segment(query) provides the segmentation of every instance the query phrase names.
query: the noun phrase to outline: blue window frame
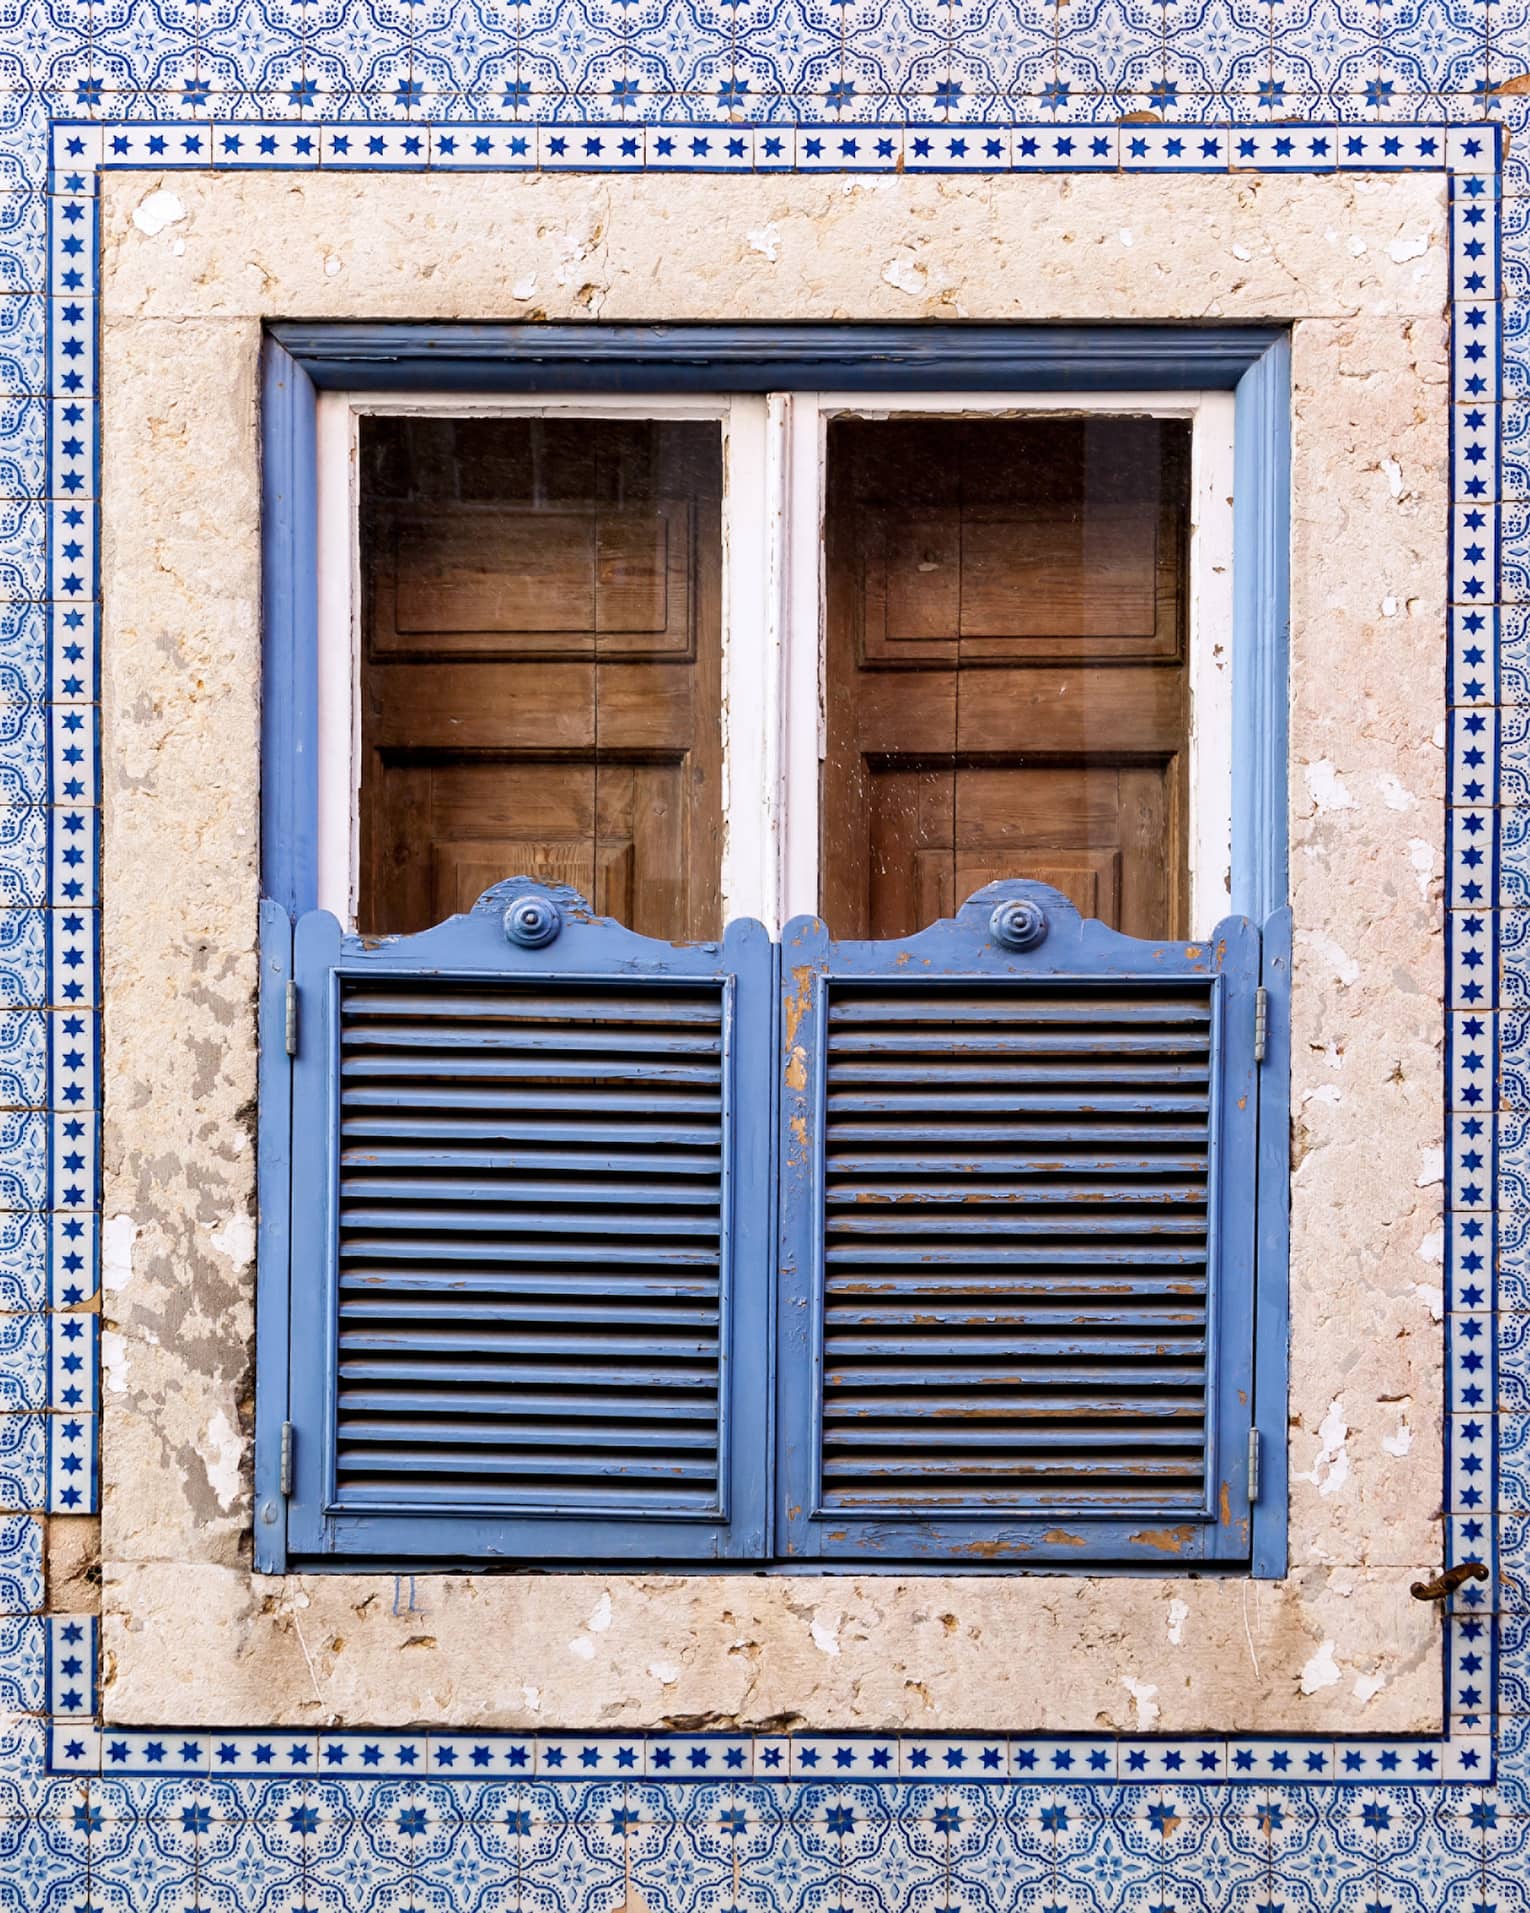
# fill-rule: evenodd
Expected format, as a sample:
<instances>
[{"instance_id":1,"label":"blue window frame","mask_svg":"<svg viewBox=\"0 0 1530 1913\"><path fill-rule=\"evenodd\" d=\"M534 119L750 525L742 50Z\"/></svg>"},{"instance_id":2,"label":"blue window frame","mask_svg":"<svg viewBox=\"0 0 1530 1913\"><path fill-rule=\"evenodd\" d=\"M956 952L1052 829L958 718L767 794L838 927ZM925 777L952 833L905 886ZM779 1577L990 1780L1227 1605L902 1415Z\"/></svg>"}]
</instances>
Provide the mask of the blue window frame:
<instances>
[{"instance_id":1,"label":"blue window frame","mask_svg":"<svg viewBox=\"0 0 1530 1913\"><path fill-rule=\"evenodd\" d=\"M468 1567L587 1560L939 1567L1284 1570L1288 951L1284 822L1289 371L1285 335L1267 328L448 327L279 325L267 335L264 372L265 653L256 1561L261 1569L427 1558ZM594 918L572 894L501 883L468 915L412 938L361 941L317 911L316 393L321 389L716 391L1143 389L1235 391L1233 912L1206 945L1150 945L1083 923L1059 893L1023 883L992 886L945 923L893 944L836 943L823 925L799 919L773 947L758 924L734 923L719 945L662 946ZM1076 1147L1037 1174L1032 1139L985 1140L977 1216L961 1215L950 1185L971 1168L917 1137L958 1131L985 1097L1009 1110L1005 1059L1025 1054L1067 1064ZM1110 1057L1109 1101L1170 1128L1137 1160L1127 1133L1085 1134L1075 1085ZM1067 1274L1077 1240L1108 1241L1127 1277L1117 1302ZM900 1296L896 1268L935 1263L958 1288L930 1317L925 1289ZM990 1079L958 1088L940 1063L980 1026ZM890 1062L905 1076L886 1137L857 1132ZM1036 1416L1005 1364L1054 1365L1052 1412ZM965 1281L974 1258L1019 1275L998 1304ZM870 1302L854 1274L868 1242L895 1278ZM1185 1219L1191 1158L1205 1163L1205 1228ZM513 1137L484 1085L516 1080ZM638 1292L602 1278L613 1257L638 1273ZM571 1095L598 1139L563 1123ZM921 1372L948 1383L934 1412ZM1201 1396L1182 1357L1204 1353ZM485 1230L501 1276L483 1276Z\"/></svg>"}]
</instances>

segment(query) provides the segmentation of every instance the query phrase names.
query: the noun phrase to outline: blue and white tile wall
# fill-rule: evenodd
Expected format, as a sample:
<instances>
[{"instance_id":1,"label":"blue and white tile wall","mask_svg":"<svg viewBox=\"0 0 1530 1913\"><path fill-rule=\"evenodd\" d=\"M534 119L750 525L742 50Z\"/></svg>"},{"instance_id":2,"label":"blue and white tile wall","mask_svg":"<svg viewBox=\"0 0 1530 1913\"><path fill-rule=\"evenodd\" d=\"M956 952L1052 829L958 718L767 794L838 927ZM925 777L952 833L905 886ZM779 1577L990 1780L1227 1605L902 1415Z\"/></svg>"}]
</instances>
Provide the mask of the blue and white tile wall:
<instances>
[{"instance_id":1,"label":"blue and white tile wall","mask_svg":"<svg viewBox=\"0 0 1530 1913\"><path fill-rule=\"evenodd\" d=\"M626 1906L770 1913L900 1908L1171 1913L1487 1913L1530 1906L1530 163L1503 135L1530 126L1530 0L510 0L0 0L0 1909L595 1913ZM1444 1634L1450 1719L1444 1737L1409 1742L574 1738L102 1730L93 1619L46 1612L40 1518L96 1507L98 1187L96 182L102 166L189 167L1108 170L1424 168L1448 173L1453 194L1453 552L1447 688L1450 761L1449 1455L1445 1505L1449 1558L1493 1561L1493 1579L1458 1594Z\"/></svg>"}]
</instances>

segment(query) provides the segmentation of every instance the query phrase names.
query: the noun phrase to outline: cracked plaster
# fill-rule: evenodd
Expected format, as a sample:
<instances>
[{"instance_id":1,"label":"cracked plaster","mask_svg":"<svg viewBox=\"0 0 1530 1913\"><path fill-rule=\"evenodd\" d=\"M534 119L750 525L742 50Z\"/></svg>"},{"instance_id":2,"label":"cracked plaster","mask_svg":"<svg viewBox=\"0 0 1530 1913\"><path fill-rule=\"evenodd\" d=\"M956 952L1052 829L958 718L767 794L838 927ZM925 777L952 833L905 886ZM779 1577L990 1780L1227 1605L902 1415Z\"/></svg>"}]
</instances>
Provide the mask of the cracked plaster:
<instances>
[{"instance_id":1,"label":"cracked plaster","mask_svg":"<svg viewBox=\"0 0 1530 1913\"><path fill-rule=\"evenodd\" d=\"M108 1287L102 1559L109 1721L628 1727L688 1724L1037 1731L1136 1728L1150 1708L1155 1730L1415 1731L1439 1726L1438 1619L1407 1597L1408 1581L1437 1565L1441 1403L1437 1178L1375 1174L1376 1137L1402 1165L1439 1158L1442 752L1433 730L1443 653L1445 517L1445 189L1426 176L1150 179L669 179L178 176L114 174L103 183L106 1200L115 1233ZM522 318L1243 320L1293 321L1292 890L1295 915L1290 1575L1284 1580L903 1575L255 1576L250 1572L259 643L257 347L263 317Z\"/></svg>"}]
</instances>

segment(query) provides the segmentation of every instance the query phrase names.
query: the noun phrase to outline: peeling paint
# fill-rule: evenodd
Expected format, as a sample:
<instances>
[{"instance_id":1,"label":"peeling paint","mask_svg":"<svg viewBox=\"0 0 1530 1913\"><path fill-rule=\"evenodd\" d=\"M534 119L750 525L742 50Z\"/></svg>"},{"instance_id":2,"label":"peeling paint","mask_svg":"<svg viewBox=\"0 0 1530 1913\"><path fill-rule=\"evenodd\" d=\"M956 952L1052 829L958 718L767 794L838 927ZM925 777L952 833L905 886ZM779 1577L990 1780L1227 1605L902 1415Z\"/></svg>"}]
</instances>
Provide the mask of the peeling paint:
<instances>
[{"instance_id":1,"label":"peeling paint","mask_svg":"<svg viewBox=\"0 0 1530 1913\"><path fill-rule=\"evenodd\" d=\"M1401 264L1423 256L1429 249L1430 241L1427 235L1396 238L1388 244L1387 251L1394 263Z\"/></svg>"},{"instance_id":2,"label":"peeling paint","mask_svg":"<svg viewBox=\"0 0 1530 1913\"><path fill-rule=\"evenodd\" d=\"M1145 1683L1130 1676L1122 1676L1121 1682L1132 1698L1135 1710L1135 1728L1138 1733L1146 1733L1152 1730L1162 1711L1156 1699L1159 1690L1156 1684Z\"/></svg>"},{"instance_id":3,"label":"peeling paint","mask_svg":"<svg viewBox=\"0 0 1530 1913\"><path fill-rule=\"evenodd\" d=\"M1421 896L1427 899L1436 880L1440 867L1440 856L1436 846L1423 839L1411 839L1408 846L1409 861L1414 872Z\"/></svg>"},{"instance_id":4,"label":"peeling paint","mask_svg":"<svg viewBox=\"0 0 1530 1913\"><path fill-rule=\"evenodd\" d=\"M921 297L929 290L929 276L926 270L915 261L906 257L899 257L889 261L884 265L881 276L885 283L912 297Z\"/></svg>"},{"instance_id":5,"label":"peeling paint","mask_svg":"<svg viewBox=\"0 0 1530 1913\"><path fill-rule=\"evenodd\" d=\"M1361 966L1334 938L1321 933L1308 933L1297 940L1317 958L1337 981L1346 986L1353 986L1361 977Z\"/></svg>"},{"instance_id":6,"label":"peeling paint","mask_svg":"<svg viewBox=\"0 0 1530 1913\"><path fill-rule=\"evenodd\" d=\"M100 1339L103 1385L109 1393L120 1395L127 1393L129 1362L127 1340L121 1332L103 1328Z\"/></svg>"},{"instance_id":7,"label":"peeling paint","mask_svg":"<svg viewBox=\"0 0 1530 1913\"><path fill-rule=\"evenodd\" d=\"M1137 1531L1129 1536L1129 1542L1167 1553L1179 1554L1195 1537L1195 1529L1189 1526L1181 1526L1168 1530L1153 1530Z\"/></svg>"},{"instance_id":8,"label":"peeling paint","mask_svg":"<svg viewBox=\"0 0 1530 1913\"><path fill-rule=\"evenodd\" d=\"M221 1407L212 1416L196 1443L197 1451L203 1460L209 1484L225 1513L232 1507L239 1493L243 1443Z\"/></svg>"},{"instance_id":9,"label":"peeling paint","mask_svg":"<svg viewBox=\"0 0 1530 1913\"><path fill-rule=\"evenodd\" d=\"M1408 1454L1413 1444L1413 1431L1408 1422L1406 1410L1408 1404L1405 1402L1400 1409L1397 1429L1391 1434L1381 1436L1381 1446L1385 1452L1397 1458L1402 1458Z\"/></svg>"},{"instance_id":10,"label":"peeling paint","mask_svg":"<svg viewBox=\"0 0 1530 1913\"><path fill-rule=\"evenodd\" d=\"M792 988L784 1003L786 1047L791 1048L796 1044L797 1032L811 1005L815 970L812 964L794 966L792 973Z\"/></svg>"},{"instance_id":11,"label":"peeling paint","mask_svg":"<svg viewBox=\"0 0 1530 1913\"><path fill-rule=\"evenodd\" d=\"M1331 1403L1319 1427L1318 1434L1321 1445L1311 1470L1297 1474L1295 1478L1316 1485L1321 1495L1328 1496L1342 1489L1349 1477L1350 1463L1346 1445L1350 1430L1343 1411L1342 1399L1335 1399Z\"/></svg>"},{"instance_id":12,"label":"peeling paint","mask_svg":"<svg viewBox=\"0 0 1530 1913\"><path fill-rule=\"evenodd\" d=\"M146 235L154 237L171 225L184 221L187 216L186 208L176 194L166 189L157 189L146 195L132 213L133 224Z\"/></svg>"},{"instance_id":13,"label":"peeling paint","mask_svg":"<svg viewBox=\"0 0 1530 1913\"><path fill-rule=\"evenodd\" d=\"M208 1241L215 1251L230 1261L237 1270L244 1271L253 1265L256 1252L256 1232L254 1219L246 1212L231 1217L218 1228L208 1231Z\"/></svg>"},{"instance_id":14,"label":"peeling paint","mask_svg":"<svg viewBox=\"0 0 1530 1913\"><path fill-rule=\"evenodd\" d=\"M1383 773L1378 781L1383 800L1388 809L1400 812L1415 810L1419 807L1419 799L1401 783L1396 776L1389 772Z\"/></svg>"},{"instance_id":15,"label":"peeling paint","mask_svg":"<svg viewBox=\"0 0 1530 1913\"><path fill-rule=\"evenodd\" d=\"M1319 811L1334 811L1354 809L1355 801L1341 775L1328 759L1320 759L1303 767L1304 780L1315 808Z\"/></svg>"},{"instance_id":16,"label":"peeling paint","mask_svg":"<svg viewBox=\"0 0 1530 1913\"><path fill-rule=\"evenodd\" d=\"M810 1633L814 1644L822 1653L831 1657L837 1657L840 1653L839 1633L841 1621L837 1615L831 1623L816 1615L810 1622Z\"/></svg>"},{"instance_id":17,"label":"peeling paint","mask_svg":"<svg viewBox=\"0 0 1530 1913\"><path fill-rule=\"evenodd\" d=\"M1311 1656L1302 1669L1299 1684L1302 1695L1310 1695L1338 1683L1341 1678L1341 1671L1334 1657L1336 1643L1330 1639L1325 1639L1318 1651Z\"/></svg>"},{"instance_id":18,"label":"peeling paint","mask_svg":"<svg viewBox=\"0 0 1530 1913\"><path fill-rule=\"evenodd\" d=\"M1190 1614L1189 1604L1176 1596L1169 1603L1167 1627L1168 1639L1172 1646L1182 1645L1185 1626Z\"/></svg>"},{"instance_id":19,"label":"peeling paint","mask_svg":"<svg viewBox=\"0 0 1530 1913\"><path fill-rule=\"evenodd\" d=\"M103 1289L108 1292L119 1292L127 1287L133 1277L133 1252L141 1230L130 1215L119 1213L104 1219L101 1232L101 1278Z\"/></svg>"}]
</instances>

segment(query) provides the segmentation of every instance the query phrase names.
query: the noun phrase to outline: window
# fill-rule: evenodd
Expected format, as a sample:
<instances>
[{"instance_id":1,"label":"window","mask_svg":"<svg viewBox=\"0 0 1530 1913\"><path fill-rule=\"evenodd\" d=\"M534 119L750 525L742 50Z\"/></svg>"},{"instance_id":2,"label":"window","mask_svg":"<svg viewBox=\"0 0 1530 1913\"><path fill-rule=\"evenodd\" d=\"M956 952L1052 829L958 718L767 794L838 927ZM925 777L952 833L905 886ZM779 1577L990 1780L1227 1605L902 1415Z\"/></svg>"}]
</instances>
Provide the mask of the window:
<instances>
[{"instance_id":1,"label":"window","mask_svg":"<svg viewBox=\"0 0 1530 1913\"><path fill-rule=\"evenodd\" d=\"M421 930L464 908L507 870L570 884L629 927L663 938L711 937L735 914L778 923L819 908L841 933L886 936L922 928L991 878L1024 870L1131 935L1180 935L1225 913L1229 894L1232 394L1197 392L1103 396L801 393L700 401L405 399L327 393L320 407L320 898L343 922L377 934Z\"/></svg>"},{"instance_id":2,"label":"window","mask_svg":"<svg viewBox=\"0 0 1530 1913\"><path fill-rule=\"evenodd\" d=\"M359 707L358 802L342 787L334 837L339 852L357 825L355 867L338 878L355 897L349 916L374 932L416 932L468 908L495 880L522 872L576 887L597 909L649 937L712 938L721 933L724 421L708 417L596 416L579 409L493 415L355 413L342 394L325 405L337 431L356 430L361 620L353 670L344 628L334 634L342 699ZM344 707L321 738L322 761L345 765Z\"/></svg>"},{"instance_id":3,"label":"window","mask_svg":"<svg viewBox=\"0 0 1530 1913\"><path fill-rule=\"evenodd\" d=\"M1249 595L1261 562L1234 490L1279 499L1280 443L1252 444L1281 356L1265 334L1216 382L1084 393L989 376L973 391L905 372L889 386L798 384L762 349L745 380L646 392L608 371L609 390L348 390L337 374L313 410L313 624L286 642L312 711L311 776L293 781L294 713L269 722L267 832L306 817L310 875L268 882L261 1255L285 1286L284 1475L265 1558L415 1557L523 1564L576 1560L1272 1566L1279 1535L1260 1509L1258 1426L1280 1433L1283 1174L1282 924L1257 836L1278 812L1279 736L1254 737L1278 669L1278 624Z\"/></svg>"}]
</instances>

